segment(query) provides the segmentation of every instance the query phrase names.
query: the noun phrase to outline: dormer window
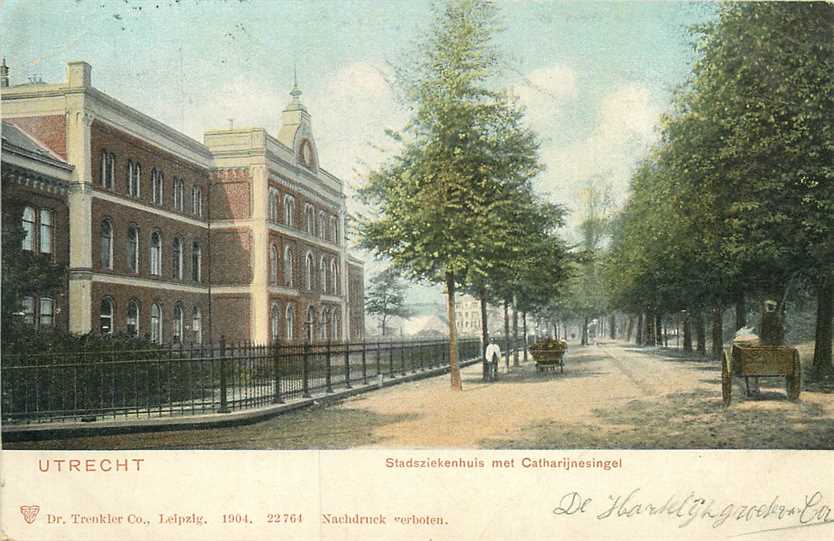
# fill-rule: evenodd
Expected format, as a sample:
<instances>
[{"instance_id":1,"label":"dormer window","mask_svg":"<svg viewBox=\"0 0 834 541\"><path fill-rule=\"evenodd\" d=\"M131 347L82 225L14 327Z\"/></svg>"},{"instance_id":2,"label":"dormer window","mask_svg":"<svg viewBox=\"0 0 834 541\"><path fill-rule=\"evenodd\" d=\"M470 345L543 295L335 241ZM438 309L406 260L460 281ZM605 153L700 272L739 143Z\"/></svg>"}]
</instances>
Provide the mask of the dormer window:
<instances>
[{"instance_id":1,"label":"dormer window","mask_svg":"<svg viewBox=\"0 0 834 541\"><path fill-rule=\"evenodd\" d=\"M299 157L302 164L308 168L313 169L315 166L314 160L315 162L314 154L311 142L306 139L301 142L299 153Z\"/></svg>"}]
</instances>

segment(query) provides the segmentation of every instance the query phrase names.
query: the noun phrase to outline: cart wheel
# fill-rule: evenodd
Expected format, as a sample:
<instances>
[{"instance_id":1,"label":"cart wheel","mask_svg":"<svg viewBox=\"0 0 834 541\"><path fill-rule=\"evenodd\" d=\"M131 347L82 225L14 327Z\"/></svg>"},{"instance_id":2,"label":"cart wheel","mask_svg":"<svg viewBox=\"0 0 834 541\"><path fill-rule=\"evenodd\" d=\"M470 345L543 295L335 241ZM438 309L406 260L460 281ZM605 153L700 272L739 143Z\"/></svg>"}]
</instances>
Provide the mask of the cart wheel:
<instances>
[{"instance_id":1,"label":"cart wheel","mask_svg":"<svg viewBox=\"0 0 834 541\"><path fill-rule=\"evenodd\" d=\"M795 354L792 365L793 369L793 375L786 377L786 390L788 399L792 401L798 400L801 392L801 366L798 358L798 354Z\"/></svg>"},{"instance_id":2,"label":"cart wheel","mask_svg":"<svg viewBox=\"0 0 834 541\"><path fill-rule=\"evenodd\" d=\"M727 407L731 404L732 384L732 372L731 359L725 350L723 357L722 370L722 397L724 406Z\"/></svg>"}]
</instances>

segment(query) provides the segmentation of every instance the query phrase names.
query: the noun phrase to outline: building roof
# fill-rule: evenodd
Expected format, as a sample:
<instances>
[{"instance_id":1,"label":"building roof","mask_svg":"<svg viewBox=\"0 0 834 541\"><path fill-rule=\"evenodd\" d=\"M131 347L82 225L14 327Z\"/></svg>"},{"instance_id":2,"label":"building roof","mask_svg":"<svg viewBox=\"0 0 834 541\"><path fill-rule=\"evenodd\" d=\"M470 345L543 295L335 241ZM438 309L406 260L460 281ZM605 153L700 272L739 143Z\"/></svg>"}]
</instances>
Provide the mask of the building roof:
<instances>
[{"instance_id":1,"label":"building roof","mask_svg":"<svg viewBox=\"0 0 834 541\"><path fill-rule=\"evenodd\" d=\"M2 146L4 152L12 152L26 157L35 159L51 165L63 168L71 171L73 167L45 145L16 125L9 121L2 121Z\"/></svg>"}]
</instances>

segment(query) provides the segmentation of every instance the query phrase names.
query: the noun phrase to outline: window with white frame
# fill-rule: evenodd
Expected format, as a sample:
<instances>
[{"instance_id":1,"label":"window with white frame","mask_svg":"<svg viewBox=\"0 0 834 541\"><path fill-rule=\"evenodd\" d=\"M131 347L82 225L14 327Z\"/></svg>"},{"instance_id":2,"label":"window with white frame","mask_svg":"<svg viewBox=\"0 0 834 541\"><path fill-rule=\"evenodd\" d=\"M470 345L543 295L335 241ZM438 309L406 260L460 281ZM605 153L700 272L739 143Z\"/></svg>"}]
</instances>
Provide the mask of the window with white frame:
<instances>
[{"instance_id":1,"label":"window with white frame","mask_svg":"<svg viewBox=\"0 0 834 541\"><path fill-rule=\"evenodd\" d=\"M112 270L113 266L113 233L112 222L108 219L104 219L100 225L100 264L102 269L108 270Z\"/></svg>"},{"instance_id":2,"label":"window with white frame","mask_svg":"<svg viewBox=\"0 0 834 541\"><path fill-rule=\"evenodd\" d=\"M192 186L192 214L199 217L202 216L202 192L200 186Z\"/></svg>"},{"instance_id":3,"label":"window with white frame","mask_svg":"<svg viewBox=\"0 0 834 541\"><path fill-rule=\"evenodd\" d=\"M172 328L173 332L172 339L174 343L180 343L183 341L184 319L184 311L181 303L175 303L173 313Z\"/></svg>"},{"instance_id":4,"label":"window with white frame","mask_svg":"<svg viewBox=\"0 0 834 541\"><path fill-rule=\"evenodd\" d=\"M135 299L128 302L126 318L126 331L129 336L135 337L139 336L140 326L140 314L139 303Z\"/></svg>"},{"instance_id":5,"label":"window with white frame","mask_svg":"<svg viewBox=\"0 0 834 541\"><path fill-rule=\"evenodd\" d=\"M337 218L331 215L330 220L330 239L334 243L338 244L339 241L338 236L338 225Z\"/></svg>"},{"instance_id":6,"label":"window with white frame","mask_svg":"<svg viewBox=\"0 0 834 541\"><path fill-rule=\"evenodd\" d=\"M200 243L197 241L192 242L192 281L197 282L201 282L202 277L202 273L201 269L202 265L202 255Z\"/></svg>"},{"instance_id":7,"label":"window with white frame","mask_svg":"<svg viewBox=\"0 0 834 541\"><path fill-rule=\"evenodd\" d=\"M163 342L162 323L163 325L161 307L157 304L152 304L150 318L150 329L151 341L158 344L162 344Z\"/></svg>"},{"instance_id":8,"label":"window with white frame","mask_svg":"<svg viewBox=\"0 0 834 541\"><path fill-rule=\"evenodd\" d=\"M304 209L304 223L305 231L311 235L315 235L315 212L314 207L310 204L305 204Z\"/></svg>"},{"instance_id":9,"label":"window with white frame","mask_svg":"<svg viewBox=\"0 0 834 541\"><path fill-rule=\"evenodd\" d=\"M280 308L278 302L273 302L271 306L270 323L271 338L273 342L277 342L280 337Z\"/></svg>"},{"instance_id":10,"label":"window with white frame","mask_svg":"<svg viewBox=\"0 0 834 541\"><path fill-rule=\"evenodd\" d=\"M39 327L50 327L54 325L54 306L55 302L54 299L47 297L41 297L39 305Z\"/></svg>"},{"instance_id":11,"label":"window with white frame","mask_svg":"<svg viewBox=\"0 0 834 541\"><path fill-rule=\"evenodd\" d=\"M183 240L177 237L173 239L172 254L172 261L173 279L182 280L183 276Z\"/></svg>"},{"instance_id":12,"label":"window with white frame","mask_svg":"<svg viewBox=\"0 0 834 541\"><path fill-rule=\"evenodd\" d=\"M319 286L322 293L327 293L327 268L324 256L321 256L319 263L319 276L320 282Z\"/></svg>"},{"instance_id":13,"label":"window with white frame","mask_svg":"<svg viewBox=\"0 0 834 541\"><path fill-rule=\"evenodd\" d=\"M308 252L305 259L305 289L309 290L313 290L313 275L314 263L312 253Z\"/></svg>"},{"instance_id":14,"label":"window with white frame","mask_svg":"<svg viewBox=\"0 0 834 541\"><path fill-rule=\"evenodd\" d=\"M319 330L319 339L323 341L328 339L328 326L329 318L328 311L326 307L322 307L321 309L319 321L320 321Z\"/></svg>"},{"instance_id":15,"label":"window with white frame","mask_svg":"<svg viewBox=\"0 0 834 541\"><path fill-rule=\"evenodd\" d=\"M128 260L128 272L133 273L139 273L140 234L138 226L132 224L128 228L127 256Z\"/></svg>"},{"instance_id":16,"label":"window with white frame","mask_svg":"<svg viewBox=\"0 0 834 541\"><path fill-rule=\"evenodd\" d=\"M184 208L185 190L185 184L183 179L174 176L173 185L173 203L175 210L183 211Z\"/></svg>"},{"instance_id":17,"label":"window with white frame","mask_svg":"<svg viewBox=\"0 0 834 541\"><path fill-rule=\"evenodd\" d=\"M278 281L278 250L277 246L273 243L270 247L269 266L269 281L271 285L277 285Z\"/></svg>"},{"instance_id":18,"label":"window with white frame","mask_svg":"<svg viewBox=\"0 0 834 541\"><path fill-rule=\"evenodd\" d=\"M294 307L292 304L288 304L286 309L285 326L286 331L285 332L286 339L290 341L294 340L294 319L295 315L294 311Z\"/></svg>"},{"instance_id":19,"label":"window with white frame","mask_svg":"<svg viewBox=\"0 0 834 541\"><path fill-rule=\"evenodd\" d=\"M316 314L315 310L313 306L309 306L307 311L307 315L305 323L306 331L306 337L308 342L312 342L315 336Z\"/></svg>"},{"instance_id":20,"label":"window with white frame","mask_svg":"<svg viewBox=\"0 0 834 541\"><path fill-rule=\"evenodd\" d=\"M31 207L26 206L23 210L21 224L24 232L24 236L22 240L22 250L33 251L34 247L35 221L36 219L35 210Z\"/></svg>"},{"instance_id":21,"label":"window with white frame","mask_svg":"<svg viewBox=\"0 0 834 541\"><path fill-rule=\"evenodd\" d=\"M332 315L331 331L331 335L333 340L337 340L341 339L341 320L340 313L338 309L334 309Z\"/></svg>"},{"instance_id":22,"label":"window with white frame","mask_svg":"<svg viewBox=\"0 0 834 541\"><path fill-rule=\"evenodd\" d=\"M290 287L294 287L294 256L293 252L289 247L285 247L284 252L284 278L285 286Z\"/></svg>"},{"instance_id":23,"label":"window with white frame","mask_svg":"<svg viewBox=\"0 0 834 541\"><path fill-rule=\"evenodd\" d=\"M115 155L106 151L106 150L101 153L101 183L102 187L108 190L113 190L114 186L115 170Z\"/></svg>"},{"instance_id":24,"label":"window with white frame","mask_svg":"<svg viewBox=\"0 0 834 541\"><path fill-rule=\"evenodd\" d=\"M54 227L53 219L54 213L51 209L40 209L40 232L39 237L40 253L45 254L52 254L53 249Z\"/></svg>"},{"instance_id":25,"label":"window with white frame","mask_svg":"<svg viewBox=\"0 0 834 541\"><path fill-rule=\"evenodd\" d=\"M284 223L288 226L293 226L295 222L295 202L294 198L290 195L285 195L284 200Z\"/></svg>"},{"instance_id":26,"label":"window with white frame","mask_svg":"<svg viewBox=\"0 0 834 541\"><path fill-rule=\"evenodd\" d=\"M150 241L150 275L161 276L162 246L161 234L157 231L151 232Z\"/></svg>"},{"instance_id":27,"label":"window with white frame","mask_svg":"<svg viewBox=\"0 0 834 541\"><path fill-rule=\"evenodd\" d=\"M141 167L139 163L128 160L128 194L133 197L140 197L141 193Z\"/></svg>"},{"instance_id":28,"label":"window with white frame","mask_svg":"<svg viewBox=\"0 0 834 541\"><path fill-rule=\"evenodd\" d=\"M100 334L111 334L114 332L113 325L114 308L113 301L110 297L103 297L100 304L99 323Z\"/></svg>"},{"instance_id":29,"label":"window with white frame","mask_svg":"<svg viewBox=\"0 0 834 541\"><path fill-rule=\"evenodd\" d=\"M35 310L34 297L30 296L24 296L22 302L22 309L23 319L24 323L30 325L34 325L35 321Z\"/></svg>"},{"instance_id":30,"label":"window with white frame","mask_svg":"<svg viewBox=\"0 0 834 541\"><path fill-rule=\"evenodd\" d=\"M201 310L199 306L194 306L192 314L192 330L194 334L194 342L198 344L202 344L202 321Z\"/></svg>"},{"instance_id":31,"label":"window with white frame","mask_svg":"<svg viewBox=\"0 0 834 541\"><path fill-rule=\"evenodd\" d=\"M319 215L317 235L323 239L326 237L326 216L324 211L319 211Z\"/></svg>"},{"instance_id":32,"label":"window with white frame","mask_svg":"<svg viewBox=\"0 0 834 541\"><path fill-rule=\"evenodd\" d=\"M164 199L163 190L164 192L164 174L159 170L155 168L151 172L152 188L152 199L154 204L162 207Z\"/></svg>"},{"instance_id":33,"label":"window with white frame","mask_svg":"<svg viewBox=\"0 0 834 541\"><path fill-rule=\"evenodd\" d=\"M268 211L269 221L273 223L279 223L279 194L278 190L274 188L270 188L269 190Z\"/></svg>"},{"instance_id":34,"label":"window with white frame","mask_svg":"<svg viewBox=\"0 0 834 541\"><path fill-rule=\"evenodd\" d=\"M331 258L330 265L330 273L332 278L331 287L331 293L334 295L338 295L339 289L338 267L337 267L335 258Z\"/></svg>"}]
</instances>

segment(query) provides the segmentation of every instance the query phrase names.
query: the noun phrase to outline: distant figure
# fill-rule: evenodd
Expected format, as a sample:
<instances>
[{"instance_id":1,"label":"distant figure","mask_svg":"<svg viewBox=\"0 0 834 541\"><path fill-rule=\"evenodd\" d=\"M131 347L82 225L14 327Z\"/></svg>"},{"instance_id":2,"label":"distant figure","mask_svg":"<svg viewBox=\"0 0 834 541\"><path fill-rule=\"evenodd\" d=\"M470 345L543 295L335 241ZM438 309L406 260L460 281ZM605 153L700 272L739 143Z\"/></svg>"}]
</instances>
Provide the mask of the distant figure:
<instances>
[{"instance_id":1,"label":"distant figure","mask_svg":"<svg viewBox=\"0 0 834 541\"><path fill-rule=\"evenodd\" d=\"M486 347L485 357L487 364L487 381L493 381L497 380L498 364L501 357L501 353L500 348L495 338L493 336L490 340L490 344Z\"/></svg>"}]
</instances>

